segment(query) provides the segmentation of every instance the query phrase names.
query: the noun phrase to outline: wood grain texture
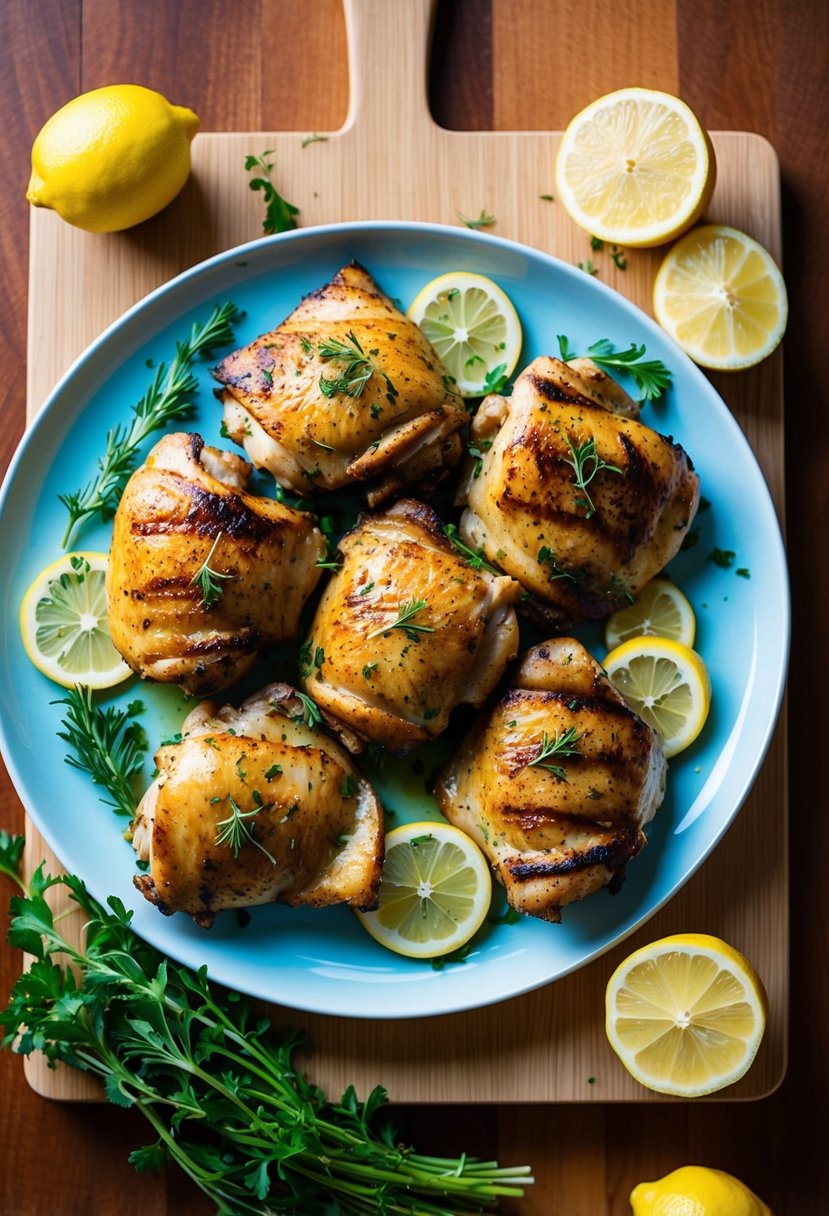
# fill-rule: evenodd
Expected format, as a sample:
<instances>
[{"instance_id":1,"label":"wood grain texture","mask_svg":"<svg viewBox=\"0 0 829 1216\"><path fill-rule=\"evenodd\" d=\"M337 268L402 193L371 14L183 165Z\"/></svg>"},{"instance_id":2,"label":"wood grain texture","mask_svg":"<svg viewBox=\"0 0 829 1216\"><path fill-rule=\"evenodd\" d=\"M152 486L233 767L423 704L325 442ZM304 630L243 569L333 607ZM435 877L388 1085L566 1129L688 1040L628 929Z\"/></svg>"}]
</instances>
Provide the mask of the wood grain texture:
<instances>
[{"instance_id":1,"label":"wood grain texture","mask_svg":"<svg viewBox=\"0 0 829 1216\"><path fill-rule=\"evenodd\" d=\"M637 5L620 5L593 36L590 69L596 93L627 82L621 48L636 43L665 86L680 91L710 128L759 130L779 149L784 182L784 258L792 308L786 347L789 548L794 590L794 635L790 689L792 712L790 785L793 810L792 1052L782 1088L764 1101L744 1104L443 1107L396 1110L400 1124L426 1151L459 1148L533 1163L540 1183L522 1204L504 1205L509 1213L624 1216L629 1185L693 1159L742 1175L780 1215L821 1216L829 1209L829 1169L825 1152L829 1063L824 1045L829 1005L823 859L829 850L829 819L820 810L829 785L829 712L815 679L829 664L829 638L822 617L829 586L829 558L816 540L829 504L825 466L829 450L829 411L821 368L829 294L829 262L823 230L829 183L823 167L829 104L825 82L828 8L817 0L677 0L673 38L676 61L666 61L664 36L635 21ZM27 214L22 199L29 143L44 117L76 90L109 80L144 80L158 52L166 65L155 84L197 108L209 130L230 130L238 125L235 86L244 71L271 79L270 113L251 115L250 130L284 130L296 98L280 92L286 68L263 55L262 25L284 30L296 6L286 0L262 1L260 24L236 42L229 57L226 6L213 0L198 7L199 49L210 71L189 70L194 29L181 26L181 4L153 5L153 26L142 16L150 6L122 6L117 56L108 51L113 31L104 7L59 0L6 0L0 18L7 68L0 81L6 121L0 134L8 177L2 193L4 285L0 308L7 371L0 416L0 460L4 468L24 422L24 386L18 370L25 359ZM451 0L441 4L435 29L444 31L429 89L435 120L455 129L485 130L512 113L518 129L556 129L577 107L586 71L581 30L592 22L593 7L568 0ZM17 1059L0 1052L0 1210L1 1216L178 1214L210 1212L180 1179L133 1176L124 1158L145 1134L130 1112L43 1102L27 1088ZM321 95L330 110L297 125L332 131L341 123L347 89L344 63L327 62L303 106ZM552 48L559 28L567 28L569 54L559 54L545 94L531 91L523 66L536 45ZM7 779L0 787L0 825L19 829L23 817ZM316 19L317 1L304 9L307 37L327 46L331 28ZM0 1000L19 971L19 954L0 951ZM760 901L765 875L742 879ZM500 60L494 62L491 31L497 27ZM79 40L83 27L85 52L82 69ZM503 62L519 65L504 75Z\"/></svg>"}]
</instances>

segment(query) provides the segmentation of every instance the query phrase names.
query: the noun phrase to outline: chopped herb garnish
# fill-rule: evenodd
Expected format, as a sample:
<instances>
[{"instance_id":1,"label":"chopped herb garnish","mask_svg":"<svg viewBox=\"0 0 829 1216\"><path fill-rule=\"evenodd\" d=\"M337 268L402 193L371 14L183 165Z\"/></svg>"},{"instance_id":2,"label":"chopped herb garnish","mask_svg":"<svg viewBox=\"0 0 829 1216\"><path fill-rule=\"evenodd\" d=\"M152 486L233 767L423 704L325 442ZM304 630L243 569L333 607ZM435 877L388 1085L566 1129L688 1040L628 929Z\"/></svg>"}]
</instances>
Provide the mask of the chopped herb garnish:
<instances>
[{"instance_id":1,"label":"chopped herb garnish","mask_svg":"<svg viewBox=\"0 0 829 1216\"><path fill-rule=\"evenodd\" d=\"M750 569L746 567L738 567L735 572L738 576L748 579L751 577L750 573Z\"/></svg>"},{"instance_id":2,"label":"chopped herb garnish","mask_svg":"<svg viewBox=\"0 0 829 1216\"><path fill-rule=\"evenodd\" d=\"M581 261L577 262L577 268L581 270L585 273L592 276L598 275L598 268L593 263L591 259L586 261Z\"/></svg>"},{"instance_id":3,"label":"chopped herb garnish","mask_svg":"<svg viewBox=\"0 0 829 1216\"><path fill-rule=\"evenodd\" d=\"M694 547L699 542L701 529L698 527L694 527L684 537L680 545L680 551L686 551Z\"/></svg>"},{"instance_id":4,"label":"chopped herb garnish","mask_svg":"<svg viewBox=\"0 0 829 1216\"><path fill-rule=\"evenodd\" d=\"M581 737L574 727L568 727L560 736L557 731L552 739L544 731L538 754L526 767L538 766L549 771L559 780L567 782L566 772L561 765L545 763L549 758L557 756L565 758L580 754L575 744L579 741Z\"/></svg>"},{"instance_id":5,"label":"chopped herb garnish","mask_svg":"<svg viewBox=\"0 0 829 1216\"><path fill-rule=\"evenodd\" d=\"M576 583L578 581L576 575L560 566L556 557L552 550L548 546L544 545L540 547L537 555L537 559L540 563L549 567L550 571L548 578L552 581L564 578Z\"/></svg>"},{"instance_id":6,"label":"chopped herb garnish","mask_svg":"<svg viewBox=\"0 0 829 1216\"><path fill-rule=\"evenodd\" d=\"M271 781L276 777L282 775L283 771L282 766L278 763L271 766L264 775L266 781Z\"/></svg>"},{"instance_id":7,"label":"chopped herb garnish","mask_svg":"<svg viewBox=\"0 0 829 1216\"><path fill-rule=\"evenodd\" d=\"M440 708L425 708L423 712L423 718L425 722L433 719L438 716L440 712Z\"/></svg>"},{"instance_id":8,"label":"chopped herb garnish","mask_svg":"<svg viewBox=\"0 0 829 1216\"><path fill-rule=\"evenodd\" d=\"M367 680L371 680L375 671L379 665L377 661L363 666L362 673Z\"/></svg>"},{"instance_id":9,"label":"chopped herb garnish","mask_svg":"<svg viewBox=\"0 0 829 1216\"><path fill-rule=\"evenodd\" d=\"M547 201L551 202L555 200L553 195L548 193L544 193L539 195L540 200Z\"/></svg>"},{"instance_id":10,"label":"chopped herb garnish","mask_svg":"<svg viewBox=\"0 0 829 1216\"><path fill-rule=\"evenodd\" d=\"M269 858L274 866L277 862L272 855L256 838L253 824L248 823L263 809L262 805L255 805L251 810L242 811L230 793L225 797L231 812L227 818L217 822L216 826L219 830L215 840L216 845L229 844L235 859L244 845L248 843L253 845Z\"/></svg>"},{"instance_id":11,"label":"chopped herb garnish","mask_svg":"<svg viewBox=\"0 0 829 1216\"><path fill-rule=\"evenodd\" d=\"M425 599L404 604L399 606L397 619L390 624L384 625L368 634L366 641L395 629L401 629L412 641L420 641L420 634L434 632L434 627L415 622L413 618L428 607Z\"/></svg>"},{"instance_id":12,"label":"chopped herb garnish","mask_svg":"<svg viewBox=\"0 0 829 1216\"><path fill-rule=\"evenodd\" d=\"M622 469L605 461L598 455L595 438L592 436L582 444L575 446L568 435L566 441L571 456L562 459L574 469L574 484L584 497L576 499L577 506L586 508L585 518L590 519L595 514L596 508L586 488L600 471L607 471L622 475Z\"/></svg>"},{"instance_id":13,"label":"chopped herb garnish","mask_svg":"<svg viewBox=\"0 0 829 1216\"><path fill-rule=\"evenodd\" d=\"M351 797L356 791L357 785L355 780L351 774L346 774L341 787L341 794L344 798Z\"/></svg>"},{"instance_id":14,"label":"chopped herb garnish","mask_svg":"<svg viewBox=\"0 0 829 1216\"><path fill-rule=\"evenodd\" d=\"M484 382L484 389L485 393L502 393L508 382L507 366L504 362L487 372Z\"/></svg>"},{"instance_id":15,"label":"chopped herb garnish","mask_svg":"<svg viewBox=\"0 0 829 1216\"><path fill-rule=\"evenodd\" d=\"M613 245L611 253L611 258L618 269L623 270L627 270L627 261L625 253L617 246Z\"/></svg>"},{"instance_id":16,"label":"chopped herb garnish","mask_svg":"<svg viewBox=\"0 0 829 1216\"><path fill-rule=\"evenodd\" d=\"M256 170L262 175L250 179L249 188L254 191L262 191L266 209L263 230L266 234L276 234L296 228L295 216L299 214L299 209L285 200L276 190L271 175L275 164L266 159L273 155L273 150L267 150L258 156L250 154L245 157L245 168L248 172Z\"/></svg>"},{"instance_id":17,"label":"chopped herb garnish","mask_svg":"<svg viewBox=\"0 0 829 1216\"><path fill-rule=\"evenodd\" d=\"M484 569L495 575L500 575L504 572L485 560L483 554L483 548L476 550L472 549L464 543L460 536L457 526L453 524L447 524L444 529L445 536L456 550L463 555L468 565L476 571Z\"/></svg>"},{"instance_id":18,"label":"chopped herb garnish","mask_svg":"<svg viewBox=\"0 0 829 1216\"><path fill-rule=\"evenodd\" d=\"M313 133L303 138L301 142L301 147L304 148L311 144L318 142L328 142L328 136L317 133Z\"/></svg>"},{"instance_id":19,"label":"chopped herb garnish","mask_svg":"<svg viewBox=\"0 0 829 1216\"><path fill-rule=\"evenodd\" d=\"M434 838L432 833L426 833L411 838L409 842L412 847L417 847L428 842L433 840Z\"/></svg>"},{"instance_id":20,"label":"chopped herb garnish","mask_svg":"<svg viewBox=\"0 0 829 1216\"><path fill-rule=\"evenodd\" d=\"M223 534L221 530L216 536L209 552L204 562L190 581L190 586L198 585L201 592L202 605L205 609L209 609L220 600L225 590L224 583L235 578L233 574L220 572L211 568L210 563Z\"/></svg>"},{"instance_id":21,"label":"chopped herb garnish","mask_svg":"<svg viewBox=\"0 0 829 1216\"><path fill-rule=\"evenodd\" d=\"M591 250L596 251L600 251L604 249L604 241L596 236L590 236L590 242Z\"/></svg>"},{"instance_id":22,"label":"chopped herb garnish","mask_svg":"<svg viewBox=\"0 0 829 1216\"><path fill-rule=\"evenodd\" d=\"M372 580L366 584L356 593L360 596L363 596L369 593L373 589L375 584Z\"/></svg>"},{"instance_id":23,"label":"chopped herb garnish","mask_svg":"<svg viewBox=\"0 0 829 1216\"><path fill-rule=\"evenodd\" d=\"M312 698L301 692L296 692L296 696L301 703L302 707L301 712L293 716L298 720L302 720L304 724L313 729L323 722L322 714L317 704Z\"/></svg>"},{"instance_id":24,"label":"chopped herb garnish","mask_svg":"<svg viewBox=\"0 0 829 1216\"><path fill-rule=\"evenodd\" d=\"M708 560L717 566L724 569L728 569L732 567L736 557L736 552L715 547L709 555Z\"/></svg>"},{"instance_id":25,"label":"chopped herb garnish","mask_svg":"<svg viewBox=\"0 0 829 1216\"><path fill-rule=\"evenodd\" d=\"M476 219L471 219L466 217L459 212L457 212L458 217L463 224L469 228L475 230L479 230L494 225L497 221L495 216L487 213L482 209L479 215Z\"/></svg>"}]
</instances>

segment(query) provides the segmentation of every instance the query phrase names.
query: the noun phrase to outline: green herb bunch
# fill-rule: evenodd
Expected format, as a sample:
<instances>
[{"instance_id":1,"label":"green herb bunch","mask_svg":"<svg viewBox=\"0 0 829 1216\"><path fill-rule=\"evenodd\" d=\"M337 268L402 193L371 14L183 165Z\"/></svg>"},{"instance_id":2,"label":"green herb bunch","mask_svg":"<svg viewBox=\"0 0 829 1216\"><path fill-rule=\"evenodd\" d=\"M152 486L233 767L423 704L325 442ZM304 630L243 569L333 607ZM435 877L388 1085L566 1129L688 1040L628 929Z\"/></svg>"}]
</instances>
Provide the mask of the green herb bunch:
<instances>
[{"instance_id":1,"label":"green herb bunch","mask_svg":"<svg viewBox=\"0 0 829 1216\"><path fill-rule=\"evenodd\" d=\"M424 1156L399 1143L389 1124L376 1119L388 1096L379 1086L361 1103L350 1086L338 1103L332 1103L298 1071L293 1058L302 1040L295 1034L277 1036L242 997L213 991L203 968L197 973L169 961L136 936L130 925L131 915L117 898L109 897L107 910L93 899L77 876L48 877L40 866L26 886L17 876L22 840L0 832L0 870L16 880L23 894L12 899L9 943L34 955L34 962L15 984L7 1009L0 1014L5 1046L25 1055L35 1051L99 1077L111 1102L140 1110L153 1131L150 1142L129 1155L135 1169L157 1171L174 1161L216 1205L219 1216L356 1216L410 1214L440 1216L493 1209L500 1196L519 1196L531 1179L528 1166L510 1169L462 1155L458 1160ZM63 937L47 900L49 889L64 886L86 917L85 946L78 950Z\"/></svg>"}]
</instances>

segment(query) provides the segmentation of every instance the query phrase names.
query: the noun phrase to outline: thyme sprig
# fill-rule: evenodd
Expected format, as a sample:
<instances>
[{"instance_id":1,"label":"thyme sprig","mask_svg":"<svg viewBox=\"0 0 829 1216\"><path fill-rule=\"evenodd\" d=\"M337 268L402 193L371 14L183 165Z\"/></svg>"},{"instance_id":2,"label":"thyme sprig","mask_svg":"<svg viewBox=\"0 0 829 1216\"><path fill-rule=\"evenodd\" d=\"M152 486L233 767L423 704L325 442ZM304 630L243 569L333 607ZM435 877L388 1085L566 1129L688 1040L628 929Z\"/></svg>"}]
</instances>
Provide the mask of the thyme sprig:
<instances>
[{"instance_id":1,"label":"thyme sprig","mask_svg":"<svg viewBox=\"0 0 829 1216\"><path fill-rule=\"evenodd\" d=\"M110 797L100 799L119 815L134 816L137 803L133 780L141 772L148 743L144 730L137 718L144 708L140 700L133 701L123 710L110 706L103 708L94 704L92 692L88 687L78 685L55 703L69 707L61 723L63 729L57 734L72 750L65 758L70 766L88 774L94 783L103 787Z\"/></svg>"},{"instance_id":2,"label":"thyme sprig","mask_svg":"<svg viewBox=\"0 0 829 1216\"><path fill-rule=\"evenodd\" d=\"M552 738L544 731L538 754L533 760L529 761L527 767L537 766L549 771L561 781L567 781L566 771L561 765L546 763L552 757L568 758L580 754L576 745L582 737L571 725L560 736L557 731Z\"/></svg>"},{"instance_id":3,"label":"thyme sprig","mask_svg":"<svg viewBox=\"0 0 829 1216\"><path fill-rule=\"evenodd\" d=\"M256 837L254 824L249 821L254 819L265 806L260 796L254 791L253 796L255 805L247 811L242 811L230 792L225 796L230 812L227 818L217 822L216 826L219 830L215 839L215 845L229 844L235 859L244 845L250 844L256 847L276 866L276 860Z\"/></svg>"},{"instance_id":4,"label":"thyme sprig","mask_svg":"<svg viewBox=\"0 0 829 1216\"><path fill-rule=\"evenodd\" d=\"M395 629L401 629L412 641L419 641L422 634L435 632L434 627L415 622L413 618L427 607L427 603L424 599L407 603L399 606L397 619L393 622L381 626L368 634L366 641Z\"/></svg>"},{"instance_id":5,"label":"thyme sprig","mask_svg":"<svg viewBox=\"0 0 829 1216\"><path fill-rule=\"evenodd\" d=\"M260 175L251 179L248 184L251 191L262 191L266 210L262 227L265 234L277 234L297 228L295 217L299 214L299 208L288 202L280 195L273 184L272 173L275 164L267 159L274 155L274 150L266 150L258 156L250 154L245 157L245 169L249 172L258 171Z\"/></svg>"},{"instance_id":6,"label":"thyme sprig","mask_svg":"<svg viewBox=\"0 0 829 1216\"><path fill-rule=\"evenodd\" d=\"M622 475L622 469L605 461L598 455L595 438L593 436L578 446L573 443L569 436L565 436L570 455L562 458L574 471L574 484L583 496L575 501L577 506L586 508L586 518L590 519L595 513L596 509L587 489L595 476L602 470Z\"/></svg>"},{"instance_id":7,"label":"thyme sprig","mask_svg":"<svg viewBox=\"0 0 829 1216\"><path fill-rule=\"evenodd\" d=\"M645 360L646 347L644 343L638 345L633 341L627 350L618 350L609 339L600 339L587 347L586 354L599 368L609 372L621 371L630 375L640 392L640 401L657 401L672 384L672 371L660 360ZM561 361L567 362L578 356L570 347L567 335L557 335Z\"/></svg>"},{"instance_id":8,"label":"thyme sprig","mask_svg":"<svg viewBox=\"0 0 829 1216\"><path fill-rule=\"evenodd\" d=\"M63 540L63 548L67 547L76 526L93 516L108 517L114 512L127 481L135 466L140 446L150 434L165 427L169 422L186 417L193 408L192 397L199 385L191 366L198 355L209 355L214 349L231 343L234 338L233 326L242 314L232 302L216 305L206 324L194 323L187 339L176 344L176 354L170 364L160 363L143 397L132 408L132 422L112 428L107 435L105 453L98 461L98 474L82 489L57 496L69 512L69 520Z\"/></svg>"},{"instance_id":9,"label":"thyme sprig","mask_svg":"<svg viewBox=\"0 0 829 1216\"><path fill-rule=\"evenodd\" d=\"M223 533L219 531L204 562L190 581L190 586L199 585L202 598L202 605L205 609L209 609L220 600L225 590L224 582L236 578L233 574L220 572L211 568L210 564Z\"/></svg>"},{"instance_id":10,"label":"thyme sprig","mask_svg":"<svg viewBox=\"0 0 829 1216\"><path fill-rule=\"evenodd\" d=\"M46 876L41 864L11 903L10 945L34 955L34 961L14 985L7 1008L0 1013L4 1047L21 1054L42 1051L50 1063L62 1062L100 1078L110 1102L137 1110L150 1126L150 1142L129 1155L135 1169L157 1171L175 1162L221 1213L243 1216L321 1216L336 1211L341 1216L411 1215L440 1216L493 1208L501 1196L519 1198L533 1180L528 1166L510 1168L462 1154L458 1159L423 1155L403 1143L381 1113L389 1096L378 1086L361 1102L352 1086L334 1103L308 1081L293 1059L303 1041L297 1033L276 1032L248 1001L210 986L206 967L194 972L167 959L133 933L130 912L112 895L104 907L93 900L77 876ZM87 926L82 947L63 936L46 896L53 887L64 891L82 911ZM21 849L19 838L0 838L0 870L16 870Z\"/></svg>"},{"instance_id":11,"label":"thyme sprig","mask_svg":"<svg viewBox=\"0 0 829 1216\"><path fill-rule=\"evenodd\" d=\"M444 526L444 534L451 544L466 560L466 565L479 572L482 568L495 575L503 575L503 571L485 560L483 547L473 551L461 538L457 525L449 524Z\"/></svg>"},{"instance_id":12,"label":"thyme sprig","mask_svg":"<svg viewBox=\"0 0 829 1216\"><path fill-rule=\"evenodd\" d=\"M353 398L360 397L375 371L382 376L386 384L386 398L392 405L399 394L387 373L377 366L375 361L380 349L373 349L367 354L353 331L348 331L345 343L333 338L318 344L318 354L323 361L341 361L344 365L340 375L333 378L320 377L319 386L324 396L330 398L338 394L345 394Z\"/></svg>"}]
</instances>

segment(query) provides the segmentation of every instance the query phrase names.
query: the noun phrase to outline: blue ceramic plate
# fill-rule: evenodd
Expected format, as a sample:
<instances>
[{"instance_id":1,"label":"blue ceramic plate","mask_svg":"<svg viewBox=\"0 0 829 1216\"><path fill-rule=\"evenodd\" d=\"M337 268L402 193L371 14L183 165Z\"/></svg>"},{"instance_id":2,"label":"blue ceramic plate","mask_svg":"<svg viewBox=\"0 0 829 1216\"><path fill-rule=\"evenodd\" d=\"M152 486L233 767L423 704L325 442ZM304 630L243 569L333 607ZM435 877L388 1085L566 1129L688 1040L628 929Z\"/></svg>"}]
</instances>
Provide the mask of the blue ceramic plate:
<instances>
[{"instance_id":1,"label":"blue ceramic plate","mask_svg":"<svg viewBox=\"0 0 829 1216\"><path fill-rule=\"evenodd\" d=\"M319 228L261 240L213 258L150 294L101 336L62 379L17 454L0 497L0 545L8 579L0 613L0 716L3 752L18 792L35 823L69 870L82 876L99 900L115 892L134 910L136 931L173 957L195 967L205 963L216 981L293 1008L339 1015L399 1018L452 1012L499 1001L547 983L586 963L629 934L672 896L710 852L735 816L758 771L777 717L786 669L789 630L786 565L777 520L763 477L740 429L709 382L648 317L594 278L539 252L485 234L418 224L377 223ZM17 615L23 593L37 572L59 555L67 516L57 497L92 478L109 428L126 418L148 383L147 361L167 361L193 321L205 321L216 301L232 300L246 311L237 333L238 345L277 325L307 293L352 259L358 259L405 308L428 279L455 268L479 272L496 279L511 297L525 326L522 365L540 353L558 353L556 335L564 332L579 351L603 336L623 347L641 341L674 372L674 387L664 402L644 409L643 420L678 439L692 456L711 507L698 517L698 543L680 554L669 570L691 600L698 617L697 645L712 675L713 699L710 719L696 745L671 763L667 797L619 895L602 892L566 909L560 927L532 920L487 925L468 960L439 969L389 953L368 937L350 910L254 909L246 926L232 912L220 914L210 932L198 929L182 914L166 920L133 889L134 854L122 836L124 825L99 799L100 790L65 762L58 689L29 664L19 638ZM395 822L437 815L427 788L437 756L428 753L368 770ZM107 699L121 705L139 696L147 706L143 719L153 746L180 726L185 701L176 690L128 681ZM200 391L193 429L220 445L220 413L206 361L199 369ZM108 550L108 526L90 523L76 538L75 548ZM707 559L715 547L736 553L733 568L722 569ZM603 653L596 628L582 635L600 658ZM264 660L261 683L279 674L277 661ZM451 737L434 744L445 757Z\"/></svg>"}]
</instances>

